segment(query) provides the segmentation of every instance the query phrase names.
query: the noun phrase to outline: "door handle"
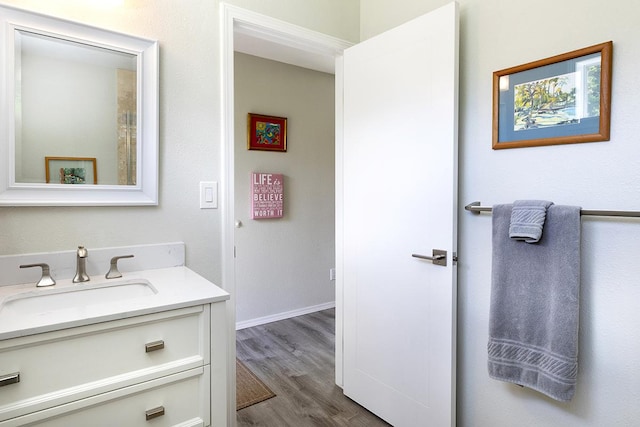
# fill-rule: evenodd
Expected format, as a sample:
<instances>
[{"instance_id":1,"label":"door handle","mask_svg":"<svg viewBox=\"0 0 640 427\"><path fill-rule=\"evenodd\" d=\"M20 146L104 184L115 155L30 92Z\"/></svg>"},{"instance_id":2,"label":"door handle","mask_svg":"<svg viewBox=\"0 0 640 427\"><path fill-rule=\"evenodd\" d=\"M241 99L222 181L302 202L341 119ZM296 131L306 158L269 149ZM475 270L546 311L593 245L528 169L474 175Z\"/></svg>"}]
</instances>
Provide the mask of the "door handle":
<instances>
[{"instance_id":1,"label":"door handle","mask_svg":"<svg viewBox=\"0 0 640 427\"><path fill-rule=\"evenodd\" d=\"M447 265L447 251L436 249L432 249L432 256L417 254L412 254L412 257L427 260L431 260L434 265L445 266Z\"/></svg>"}]
</instances>

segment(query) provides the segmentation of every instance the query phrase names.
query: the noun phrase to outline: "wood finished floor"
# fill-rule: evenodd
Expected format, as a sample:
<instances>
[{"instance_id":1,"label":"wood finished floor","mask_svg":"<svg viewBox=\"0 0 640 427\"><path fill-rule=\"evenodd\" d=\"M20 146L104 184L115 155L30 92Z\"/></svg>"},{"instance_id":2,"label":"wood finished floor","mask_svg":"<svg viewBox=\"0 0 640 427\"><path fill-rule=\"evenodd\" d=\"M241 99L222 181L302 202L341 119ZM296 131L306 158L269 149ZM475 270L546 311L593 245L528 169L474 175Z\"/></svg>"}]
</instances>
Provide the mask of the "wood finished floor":
<instances>
[{"instance_id":1,"label":"wood finished floor","mask_svg":"<svg viewBox=\"0 0 640 427\"><path fill-rule=\"evenodd\" d=\"M341 388L335 385L334 362L335 334L335 310L331 309L237 331L237 357L272 389L277 396L237 412L237 426L295 427L318 426L354 426L373 427L390 425L343 395Z\"/></svg>"}]
</instances>

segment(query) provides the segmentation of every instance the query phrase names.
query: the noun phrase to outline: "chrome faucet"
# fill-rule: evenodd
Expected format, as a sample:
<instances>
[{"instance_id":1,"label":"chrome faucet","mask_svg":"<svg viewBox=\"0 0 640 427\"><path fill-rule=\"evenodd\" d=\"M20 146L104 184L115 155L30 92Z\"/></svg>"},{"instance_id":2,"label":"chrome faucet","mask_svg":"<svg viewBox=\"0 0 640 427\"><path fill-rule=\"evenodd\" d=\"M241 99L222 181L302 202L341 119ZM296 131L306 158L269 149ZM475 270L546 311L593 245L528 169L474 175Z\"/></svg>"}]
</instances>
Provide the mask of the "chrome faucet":
<instances>
[{"instance_id":1,"label":"chrome faucet","mask_svg":"<svg viewBox=\"0 0 640 427\"><path fill-rule=\"evenodd\" d=\"M83 246L78 246L77 253L77 267L76 274L71 282L76 283L85 282L90 280L90 278L86 272L86 258L88 257L88 253L87 249Z\"/></svg>"},{"instance_id":2,"label":"chrome faucet","mask_svg":"<svg viewBox=\"0 0 640 427\"><path fill-rule=\"evenodd\" d=\"M56 282L50 274L50 269L48 264L44 263L37 263L35 264L28 264L18 266L21 268L42 267L42 274L40 280L36 284L37 287L43 287L52 286L56 284Z\"/></svg>"}]
</instances>

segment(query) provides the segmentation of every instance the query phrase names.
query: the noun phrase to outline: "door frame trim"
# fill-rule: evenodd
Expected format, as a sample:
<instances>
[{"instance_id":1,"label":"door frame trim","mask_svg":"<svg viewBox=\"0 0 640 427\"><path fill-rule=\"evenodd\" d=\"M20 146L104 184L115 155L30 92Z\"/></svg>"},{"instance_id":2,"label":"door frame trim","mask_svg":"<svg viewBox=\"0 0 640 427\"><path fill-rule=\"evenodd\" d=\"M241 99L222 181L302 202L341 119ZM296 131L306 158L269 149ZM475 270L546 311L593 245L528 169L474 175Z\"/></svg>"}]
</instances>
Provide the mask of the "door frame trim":
<instances>
[{"instance_id":1,"label":"door frame trim","mask_svg":"<svg viewBox=\"0 0 640 427\"><path fill-rule=\"evenodd\" d=\"M293 48L308 53L320 55L329 55L339 59L345 49L353 45L349 42L222 2L220 6L221 34L221 105L221 181L222 288L232 295L230 301L227 305L227 320L229 324L227 382L228 400L228 422L235 426L236 413L235 390L235 356L236 352L235 339L236 318L235 303L235 290L236 286L234 263L235 253L234 240L235 226L234 139L234 36L237 32L270 42L283 48ZM342 354L338 355L338 346L336 346L336 380L340 370L340 382L336 382L341 386ZM341 120L336 109L336 154L338 151L338 136ZM336 344L339 336L341 345L342 334L336 319ZM336 191L342 185L336 172ZM336 192L336 217L338 217L338 196ZM340 299L336 280L336 302ZM336 95L338 88L338 72L336 68ZM338 314L340 308L336 308L336 318L342 318ZM336 107L341 104L336 97Z\"/></svg>"}]
</instances>

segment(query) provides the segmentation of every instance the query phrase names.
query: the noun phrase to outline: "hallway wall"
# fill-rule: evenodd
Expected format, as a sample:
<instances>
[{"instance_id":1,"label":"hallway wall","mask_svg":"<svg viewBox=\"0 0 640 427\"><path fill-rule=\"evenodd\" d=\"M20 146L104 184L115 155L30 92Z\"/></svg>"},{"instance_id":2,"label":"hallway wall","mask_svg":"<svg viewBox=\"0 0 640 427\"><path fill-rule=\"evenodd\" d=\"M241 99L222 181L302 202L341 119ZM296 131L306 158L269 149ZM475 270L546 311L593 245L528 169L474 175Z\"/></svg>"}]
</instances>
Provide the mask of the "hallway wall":
<instances>
[{"instance_id":1,"label":"hallway wall","mask_svg":"<svg viewBox=\"0 0 640 427\"><path fill-rule=\"evenodd\" d=\"M335 300L335 283L329 280L329 269L335 266L335 205L334 198L335 177L334 156L335 150L334 75L327 74L239 53L235 53L235 219L242 221L242 226L235 229L236 259L236 290L237 324L250 325L332 306ZM284 175L284 218L252 220L250 216L250 172L280 173ZM249 112L287 118L287 152L272 152L247 150L247 116Z\"/></svg>"},{"instance_id":2,"label":"hallway wall","mask_svg":"<svg viewBox=\"0 0 640 427\"><path fill-rule=\"evenodd\" d=\"M521 199L547 199L559 204L578 205L588 209L640 210L640 169L638 165L640 122L633 116L640 94L636 72L640 65L640 4L621 0L604 3L598 0L537 1L459 0L461 21L460 60L459 216L458 315L458 425L468 427L519 426L636 426L640 417L640 365L636 362L640 349L640 312L636 309L640 296L640 264L636 261L640 228L639 220L587 217L582 219L582 279L579 369L577 392L571 403L559 403L531 390L489 379L487 372L487 348L491 263L491 215L483 214L478 216L463 210L464 205L477 200L489 205ZM600 43L614 41L611 138L609 142L501 150L491 149L492 72ZM367 0L361 2L361 37L365 39L445 4L448 0Z\"/></svg>"}]
</instances>

